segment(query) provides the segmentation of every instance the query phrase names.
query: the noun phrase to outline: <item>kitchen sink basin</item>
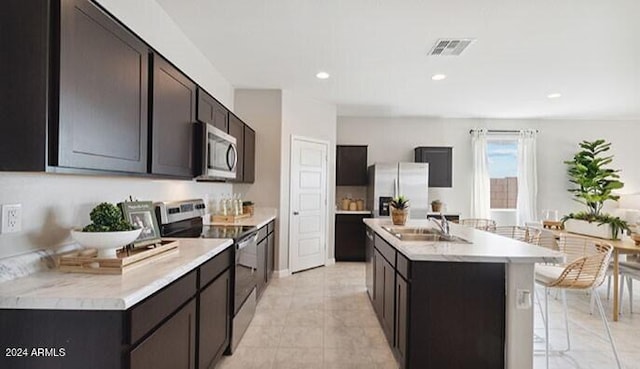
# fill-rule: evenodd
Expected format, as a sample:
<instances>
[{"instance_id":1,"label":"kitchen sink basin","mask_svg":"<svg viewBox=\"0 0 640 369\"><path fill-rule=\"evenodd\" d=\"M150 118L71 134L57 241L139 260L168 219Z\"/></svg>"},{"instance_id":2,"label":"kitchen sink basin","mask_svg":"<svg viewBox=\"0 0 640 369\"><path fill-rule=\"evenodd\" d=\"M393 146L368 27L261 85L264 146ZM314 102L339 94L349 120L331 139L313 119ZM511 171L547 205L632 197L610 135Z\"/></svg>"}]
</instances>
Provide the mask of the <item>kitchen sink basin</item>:
<instances>
[{"instance_id":1,"label":"kitchen sink basin","mask_svg":"<svg viewBox=\"0 0 640 369\"><path fill-rule=\"evenodd\" d=\"M437 242L446 242L465 243L469 244L471 242L456 236L446 235L436 229L431 228L413 227L382 227L383 229L402 241L414 241Z\"/></svg>"}]
</instances>

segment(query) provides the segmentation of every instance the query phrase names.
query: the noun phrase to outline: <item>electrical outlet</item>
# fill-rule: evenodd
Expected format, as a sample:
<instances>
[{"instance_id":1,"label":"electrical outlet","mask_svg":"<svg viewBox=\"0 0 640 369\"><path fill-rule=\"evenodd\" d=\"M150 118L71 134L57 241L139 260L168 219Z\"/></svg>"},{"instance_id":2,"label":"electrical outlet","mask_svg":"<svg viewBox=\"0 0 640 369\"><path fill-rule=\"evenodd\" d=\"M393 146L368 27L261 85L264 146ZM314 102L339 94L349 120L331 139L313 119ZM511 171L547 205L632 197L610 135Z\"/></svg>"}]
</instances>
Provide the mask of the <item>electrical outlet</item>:
<instances>
[{"instance_id":1,"label":"electrical outlet","mask_svg":"<svg viewBox=\"0 0 640 369\"><path fill-rule=\"evenodd\" d=\"M2 205L1 212L1 222L0 233L13 233L21 231L21 204L12 204L8 205Z\"/></svg>"}]
</instances>

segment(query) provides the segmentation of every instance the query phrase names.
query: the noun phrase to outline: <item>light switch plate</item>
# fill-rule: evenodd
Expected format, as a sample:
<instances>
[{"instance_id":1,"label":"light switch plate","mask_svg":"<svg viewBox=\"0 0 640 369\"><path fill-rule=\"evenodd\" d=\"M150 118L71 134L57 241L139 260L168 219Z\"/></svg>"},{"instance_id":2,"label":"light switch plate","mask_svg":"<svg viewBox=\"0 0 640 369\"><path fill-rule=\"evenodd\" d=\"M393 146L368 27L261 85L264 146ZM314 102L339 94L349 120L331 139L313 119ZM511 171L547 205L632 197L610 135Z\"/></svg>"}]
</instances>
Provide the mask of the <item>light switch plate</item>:
<instances>
[{"instance_id":1,"label":"light switch plate","mask_svg":"<svg viewBox=\"0 0 640 369\"><path fill-rule=\"evenodd\" d=\"M7 233L15 233L21 231L21 204L7 204L3 205L2 204L0 220L1 222L0 233L4 234Z\"/></svg>"},{"instance_id":2,"label":"light switch plate","mask_svg":"<svg viewBox=\"0 0 640 369\"><path fill-rule=\"evenodd\" d=\"M516 304L517 309L530 309L532 306L531 291L529 290L521 289L517 289Z\"/></svg>"}]
</instances>

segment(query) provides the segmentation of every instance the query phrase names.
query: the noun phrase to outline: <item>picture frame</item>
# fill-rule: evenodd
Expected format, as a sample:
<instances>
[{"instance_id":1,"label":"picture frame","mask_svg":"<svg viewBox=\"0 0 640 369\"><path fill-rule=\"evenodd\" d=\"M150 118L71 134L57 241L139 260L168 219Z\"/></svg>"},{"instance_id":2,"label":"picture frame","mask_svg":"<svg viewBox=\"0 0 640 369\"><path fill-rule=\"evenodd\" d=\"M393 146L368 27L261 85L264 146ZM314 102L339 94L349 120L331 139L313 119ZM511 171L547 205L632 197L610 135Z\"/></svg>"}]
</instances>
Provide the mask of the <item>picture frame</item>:
<instances>
[{"instance_id":1,"label":"picture frame","mask_svg":"<svg viewBox=\"0 0 640 369\"><path fill-rule=\"evenodd\" d=\"M153 203L150 201L128 201L119 204L123 214L124 219L128 220L135 228L142 228L142 231L137 239L133 243L134 248L136 247L147 246L152 244L156 244L160 242L160 231L155 214Z\"/></svg>"}]
</instances>

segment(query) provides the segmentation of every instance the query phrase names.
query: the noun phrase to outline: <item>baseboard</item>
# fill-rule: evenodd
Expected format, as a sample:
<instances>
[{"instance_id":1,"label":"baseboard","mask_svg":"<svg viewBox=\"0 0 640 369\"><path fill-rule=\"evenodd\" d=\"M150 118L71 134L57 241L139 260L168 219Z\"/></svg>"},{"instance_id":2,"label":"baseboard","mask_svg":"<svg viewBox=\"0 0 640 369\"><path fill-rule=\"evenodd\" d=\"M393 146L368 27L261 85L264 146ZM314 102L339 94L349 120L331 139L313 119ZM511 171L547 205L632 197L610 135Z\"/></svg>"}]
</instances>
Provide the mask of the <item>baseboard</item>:
<instances>
[{"instance_id":1,"label":"baseboard","mask_svg":"<svg viewBox=\"0 0 640 369\"><path fill-rule=\"evenodd\" d=\"M289 269L286 269L282 270L278 270L274 271L274 275L276 278L280 278L287 277L291 275L291 273Z\"/></svg>"},{"instance_id":2,"label":"baseboard","mask_svg":"<svg viewBox=\"0 0 640 369\"><path fill-rule=\"evenodd\" d=\"M331 258L326 260L325 265L326 266L334 265L336 262L335 258Z\"/></svg>"}]
</instances>

